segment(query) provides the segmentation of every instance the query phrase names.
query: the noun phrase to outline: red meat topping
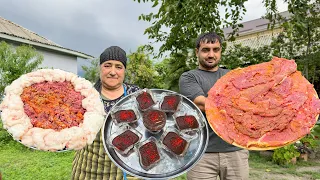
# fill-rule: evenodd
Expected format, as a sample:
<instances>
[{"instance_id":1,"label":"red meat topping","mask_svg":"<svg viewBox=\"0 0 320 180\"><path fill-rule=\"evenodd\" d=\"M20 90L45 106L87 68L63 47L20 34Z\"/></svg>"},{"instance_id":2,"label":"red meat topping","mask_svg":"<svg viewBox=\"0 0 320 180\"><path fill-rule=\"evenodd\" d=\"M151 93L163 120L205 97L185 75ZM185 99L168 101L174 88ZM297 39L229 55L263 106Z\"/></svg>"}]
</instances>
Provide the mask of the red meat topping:
<instances>
[{"instance_id":1,"label":"red meat topping","mask_svg":"<svg viewBox=\"0 0 320 180\"><path fill-rule=\"evenodd\" d=\"M238 144L246 147L251 142L267 142L272 146L284 145L289 142L292 142L307 134L316 122L316 117L320 112L320 102L313 87L301 74L301 72L297 71L297 67L294 61L280 58L274 58L269 62L263 63L245 68L231 71L220 79L217 82L211 89L208 94L208 98L206 102L206 114L211 127L225 140L230 143L236 142Z\"/></svg>"},{"instance_id":2,"label":"red meat topping","mask_svg":"<svg viewBox=\"0 0 320 180\"><path fill-rule=\"evenodd\" d=\"M25 88L22 94L21 93L21 98L24 104L24 110L30 119L33 126L46 129L53 129L58 131L67 128L73 127L78 125L83 122L83 116L86 110L82 106L82 101L84 98L80 93L75 91L73 85L69 82L44 82L40 83L37 83Z\"/></svg>"}]
</instances>

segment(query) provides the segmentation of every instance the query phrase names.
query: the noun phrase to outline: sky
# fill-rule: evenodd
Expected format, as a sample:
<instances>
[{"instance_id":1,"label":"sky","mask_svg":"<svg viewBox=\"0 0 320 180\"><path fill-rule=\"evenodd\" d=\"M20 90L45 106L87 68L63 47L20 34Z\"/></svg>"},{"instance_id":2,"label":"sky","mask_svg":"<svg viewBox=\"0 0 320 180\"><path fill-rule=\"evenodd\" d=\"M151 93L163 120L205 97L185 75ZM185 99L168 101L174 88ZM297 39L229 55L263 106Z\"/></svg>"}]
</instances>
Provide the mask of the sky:
<instances>
[{"instance_id":1,"label":"sky","mask_svg":"<svg viewBox=\"0 0 320 180\"><path fill-rule=\"evenodd\" d=\"M97 57L102 53L104 49L112 45L116 45L122 47L128 54L135 51L138 46L146 44L151 41L144 33L144 30L151 25L149 22L139 21L138 16L143 13L145 14L158 11L151 7L152 3L141 3L131 0L9 0L0 0L0 16L6 19L22 26L66 48L78 51ZM259 18L264 15L266 11L262 4L262 0L248 0L245 4L247 11L244 17L243 21L253 20ZM283 2L283 0L278 0L278 8L280 12L287 10L287 6ZM80 66L87 63L81 59L78 63L78 74L81 70Z\"/></svg>"}]
</instances>

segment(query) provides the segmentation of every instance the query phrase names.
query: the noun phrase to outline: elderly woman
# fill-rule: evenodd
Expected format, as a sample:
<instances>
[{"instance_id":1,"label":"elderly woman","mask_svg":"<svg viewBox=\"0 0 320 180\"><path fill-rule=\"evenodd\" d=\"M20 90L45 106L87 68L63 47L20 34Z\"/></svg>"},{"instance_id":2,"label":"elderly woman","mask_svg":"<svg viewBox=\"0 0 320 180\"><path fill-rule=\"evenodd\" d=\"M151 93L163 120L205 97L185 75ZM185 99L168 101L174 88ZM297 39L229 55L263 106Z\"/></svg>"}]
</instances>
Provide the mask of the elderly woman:
<instances>
[{"instance_id":1,"label":"elderly woman","mask_svg":"<svg viewBox=\"0 0 320 180\"><path fill-rule=\"evenodd\" d=\"M117 46L111 46L104 51L100 56L100 78L97 82L94 87L100 92L104 105L106 114L108 113L115 103L125 96L138 90L139 90L139 87L132 85L124 83L126 63L127 61L126 54L124 50ZM81 150L77 152L73 161L72 179L93 179L97 180L108 179L116 180L121 179L135 179L132 177L124 177L122 172L109 158L105 152L103 145L103 139L102 141L101 130L92 144L87 146Z\"/></svg>"}]
</instances>

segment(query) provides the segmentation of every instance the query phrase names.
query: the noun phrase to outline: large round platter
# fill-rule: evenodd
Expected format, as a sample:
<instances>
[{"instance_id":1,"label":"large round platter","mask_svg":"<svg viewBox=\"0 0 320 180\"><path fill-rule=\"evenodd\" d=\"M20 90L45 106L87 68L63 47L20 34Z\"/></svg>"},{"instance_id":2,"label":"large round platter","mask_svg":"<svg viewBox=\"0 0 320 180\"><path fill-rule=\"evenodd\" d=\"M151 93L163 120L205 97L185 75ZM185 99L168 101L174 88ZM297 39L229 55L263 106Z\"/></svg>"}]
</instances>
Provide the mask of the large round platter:
<instances>
[{"instance_id":1,"label":"large round platter","mask_svg":"<svg viewBox=\"0 0 320 180\"><path fill-rule=\"evenodd\" d=\"M59 149L52 152L66 152L71 150L72 149L67 149L65 146L63 149ZM41 150L37 148L38 147L32 146L25 146L27 147L34 150ZM0 103L1 103L5 96L5 94L1 97L0 98ZM20 141L22 140L13 139L16 141L23 145L25 145ZM7 133L13 137L12 133L9 132ZM103 105L103 103L101 97L100 96L100 100ZM103 115L104 119L105 122L106 115ZM1 112L2 112L0 109L0 118L1 116ZM101 126L99 129L100 131Z\"/></svg>"},{"instance_id":2,"label":"large round platter","mask_svg":"<svg viewBox=\"0 0 320 180\"><path fill-rule=\"evenodd\" d=\"M270 150L279 148L294 143L302 138L309 133L316 123L320 110L320 101L314 87L297 69L297 65L294 60L290 60L274 57L271 61L232 70L218 80L209 91L205 106L207 119L209 124L213 131L225 141L236 146L250 150Z\"/></svg>"},{"instance_id":3,"label":"large round platter","mask_svg":"<svg viewBox=\"0 0 320 180\"><path fill-rule=\"evenodd\" d=\"M14 139L26 146L33 149L56 152L61 152L69 150L77 150L81 149L88 144L91 144L105 121L105 114L102 101L100 95L92 86L90 82L74 74L57 69L43 69L25 74L18 78L5 88L5 96L0 104L1 118L3 126ZM41 86L40 87L27 91L27 95L23 95L25 100L36 100L37 102L30 105L28 111L24 110L26 106L22 96L26 87L31 87L35 84ZM35 120L46 125L44 126L32 125L32 118L30 114L40 118ZM48 126L55 121L49 118L55 116L56 120L60 120L56 126ZM59 92L64 90L68 96L59 96ZM76 117L82 118L84 121L76 121ZM62 119L60 115L61 111L65 112ZM39 112L46 116L36 116ZM65 126L61 129L57 129L61 124ZM60 110L59 107L64 107L66 111ZM40 92L40 95L29 92ZM56 83L56 88L50 86ZM67 89L60 88L67 86ZM36 112L35 107L39 107ZM43 107L47 108L45 110L41 109ZM65 125L61 122L65 120ZM45 92L42 90L51 90ZM75 109L74 111L68 107ZM70 114L74 116L67 116ZM48 86L42 86L43 84ZM74 123L79 122L79 124Z\"/></svg>"},{"instance_id":4,"label":"large round platter","mask_svg":"<svg viewBox=\"0 0 320 180\"><path fill-rule=\"evenodd\" d=\"M142 168L139 162L139 157L137 148L135 147L133 152L127 156L123 156L117 151L112 148L108 143L110 136L120 130L119 125L116 125L112 119L110 112L115 108L124 106L133 107L136 105L135 95L140 92L136 92L127 96L116 103L110 111L102 128L102 135L104 147L109 157L120 169L134 176L145 179L166 179L173 178L182 174L194 166L202 156L206 149L208 141L208 128L205 117L195 104L184 96L179 94L177 94L183 98L179 107L179 112L186 113L194 112L197 113L198 119L203 125L190 141L190 143L186 153L182 157L171 156L167 151L160 147L161 161L154 167L148 170ZM159 141L162 134L166 129L175 127L175 122L172 116L172 113L167 113L167 117L166 124L163 130L156 134L152 134L144 127L141 116L140 117L133 128L142 134L141 142L152 136ZM150 89L157 103L155 106L156 108L166 94L175 93L171 91L160 89ZM139 113L143 114L140 110Z\"/></svg>"}]
</instances>

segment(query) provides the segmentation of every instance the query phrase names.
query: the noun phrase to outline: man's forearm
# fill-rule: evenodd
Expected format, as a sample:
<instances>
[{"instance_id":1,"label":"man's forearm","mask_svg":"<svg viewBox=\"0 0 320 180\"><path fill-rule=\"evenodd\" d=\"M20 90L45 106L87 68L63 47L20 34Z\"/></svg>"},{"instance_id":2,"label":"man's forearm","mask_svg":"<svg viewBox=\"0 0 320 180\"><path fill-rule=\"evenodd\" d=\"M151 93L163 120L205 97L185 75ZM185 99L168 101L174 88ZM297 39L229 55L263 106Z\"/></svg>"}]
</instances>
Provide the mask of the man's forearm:
<instances>
[{"instance_id":1,"label":"man's forearm","mask_svg":"<svg viewBox=\"0 0 320 180\"><path fill-rule=\"evenodd\" d=\"M202 112L205 112L205 105L206 97L202 96L199 96L195 98L193 102L195 103Z\"/></svg>"}]
</instances>

